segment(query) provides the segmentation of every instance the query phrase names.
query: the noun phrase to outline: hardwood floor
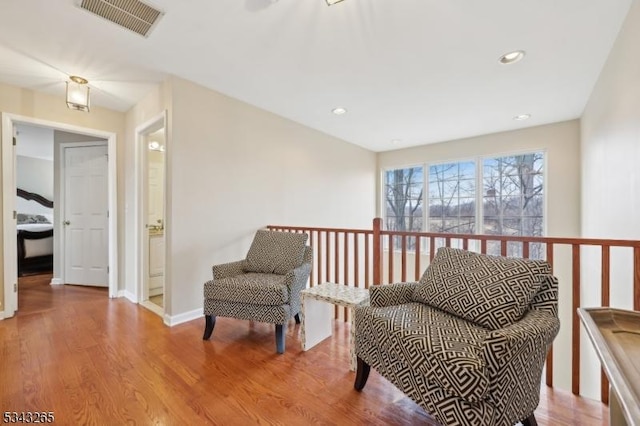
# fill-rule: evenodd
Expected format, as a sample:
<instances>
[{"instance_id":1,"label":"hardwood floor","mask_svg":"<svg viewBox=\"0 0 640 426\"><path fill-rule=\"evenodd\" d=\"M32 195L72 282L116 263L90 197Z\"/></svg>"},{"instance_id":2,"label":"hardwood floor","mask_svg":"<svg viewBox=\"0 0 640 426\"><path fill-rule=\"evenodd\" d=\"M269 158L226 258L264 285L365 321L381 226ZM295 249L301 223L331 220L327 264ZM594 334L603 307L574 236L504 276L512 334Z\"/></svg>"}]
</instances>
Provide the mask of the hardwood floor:
<instances>
[{"instance_id":1,"label":"hardwood floor","mask_svg":"<svg viewBox=\"0 0 640 426\"><path fill-rule=\"evenodd\" d=\"M334 336L306 353L300 350L299 327L291 321L287 331L286 354L276 355L273 325L218 318L211 341L202 341L203 319L167 328L157 315L124 299L108 299L106 289L66 286L49 286L49 276L20 281L19 310L15 317L0 322L0 407L5 411L53 411L57 424L80 425L150 424L177 425L220 424L345 425L389 425L434 424L431 418L419 407L373 371L364 390L360 394L353 389L354 373L348 370L348 326L340 322L335 325ZM597 402L574 397L569 393L544 388L536 415L540 425L607 425L608 409Z\"/></svg>"}]
</instances>

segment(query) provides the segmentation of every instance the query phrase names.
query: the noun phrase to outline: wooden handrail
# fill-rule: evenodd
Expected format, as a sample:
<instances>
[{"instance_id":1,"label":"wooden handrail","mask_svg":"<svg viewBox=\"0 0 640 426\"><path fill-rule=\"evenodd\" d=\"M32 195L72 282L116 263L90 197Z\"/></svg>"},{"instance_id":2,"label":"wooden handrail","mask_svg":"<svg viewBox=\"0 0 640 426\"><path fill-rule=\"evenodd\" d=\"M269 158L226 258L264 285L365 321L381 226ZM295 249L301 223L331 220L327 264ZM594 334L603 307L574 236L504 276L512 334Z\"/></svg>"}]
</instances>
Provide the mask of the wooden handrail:
<instances>
[{"instance_id":1,"label":"wooden handrail","mask_svg":"<svg viewBox=\"0 0 640 426\"><path fill-rule=\"evenodd\" d=\"M570 305L572 310L571 333L571 389L574 394L580 394L580 322L576 310L581 306L581 272L583 257L581 253L581 247L599 247L601 251L600 267L601 305L607 308L610 304L611 284L611 247L618 247L633 249L633 310L640 310L640 240L630 240L557 237L540 237L395 231L383 229L382 218L373 218L372 229L325 228L298 226L268 225L268 229L309 234L316 258L313 264L317 271L312 273L310 280L312 286L328 280L356 287L368 288L372 284L384 284L383 275L386 267L387 282L411 280L417 281L427 265L421 265L422 256L428 256L428 264L432 261L438 246L454 246L469 250L473 246L481 253L488 253L489 244L496 245L501 255L507 255L512 244L520 244L521 257L530 258L533 244L545 244L543 254L553 271L557 269L555 253L556 247L571 247L571 265L566 265L571 273ZM553 386L553 347L547 357L545 381L548 386ZM601 371L601 401L608 402L608 381ZM409 253L414 258L413 275L410 270ZM364 241L363 250L361 245L359 238Z\"/></svg>"}]
</instances>

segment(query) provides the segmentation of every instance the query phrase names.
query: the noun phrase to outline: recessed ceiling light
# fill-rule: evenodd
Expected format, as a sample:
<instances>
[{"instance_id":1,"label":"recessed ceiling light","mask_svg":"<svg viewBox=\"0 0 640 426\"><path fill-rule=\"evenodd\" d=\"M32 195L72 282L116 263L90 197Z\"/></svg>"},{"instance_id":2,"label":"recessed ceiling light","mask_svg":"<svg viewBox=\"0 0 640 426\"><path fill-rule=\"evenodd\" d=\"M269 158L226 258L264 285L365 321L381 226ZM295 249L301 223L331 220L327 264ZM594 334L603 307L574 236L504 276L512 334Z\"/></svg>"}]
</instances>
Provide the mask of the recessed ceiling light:
<instances>
[{"instance_id":1,"label":"recessed ceiling light","mask_svg":"<svg viewBox=\"0 0 640 426\"><path fill-rule=\"evenodd\" d=\"M400 139L395 139L391 140L391 143L394 145L398 145L402 142L401 141Z\"/></svg>"},{"instance_id":2,"label":"recessed ceiling light","mask_svg":"<svg viewBox=\"0 0 640 426\"><path fill-rule=\"evenodd\" d=\"M513 120L520 121L526 120L530 118L532 116L529 114L521 114L516 116L515 117L514 115Z\"/></svg>"},{"instance_id":3,"label":"recessed ceiling light","mask_svg":"<svg viewBox=\"0 0 640 426\"><path fill-rule=\"evenodd\" d=\"M522 50L518 50L516 51L510 52L503 55L499 58L499 62L502 64L512 64L517 62L523 59L526 53Z\"/></svg>"},{"instance_id":4,"label":"recessed ceiling light","mask_svg":"<svg viewBox=\"0 0 640 426\"><path fill-rule=\"evenodd\" d=\"M334 114L339 115L345 114L347 111L344 107L337 107L332 110L332 111Z\"/></svg>"}]
</instances>

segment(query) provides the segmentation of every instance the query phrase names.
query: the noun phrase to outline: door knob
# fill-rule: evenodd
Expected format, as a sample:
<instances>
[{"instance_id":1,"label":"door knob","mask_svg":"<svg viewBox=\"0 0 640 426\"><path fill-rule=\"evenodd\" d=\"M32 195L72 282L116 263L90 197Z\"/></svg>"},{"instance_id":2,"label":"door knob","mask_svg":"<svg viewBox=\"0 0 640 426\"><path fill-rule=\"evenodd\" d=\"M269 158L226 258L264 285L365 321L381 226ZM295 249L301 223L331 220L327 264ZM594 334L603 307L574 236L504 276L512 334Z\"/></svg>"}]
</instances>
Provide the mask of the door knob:
<instances>
[{"instance_id":1,"label":"door knob","mask_svg":"<svg viewBox=\"0 0 640 426\"><path fill-rule=\"evenodd\" d=\"M63 225L67 226L65 225L70 225L70 221L66 220L63 222Z\"/></svg>"}]
</instances>

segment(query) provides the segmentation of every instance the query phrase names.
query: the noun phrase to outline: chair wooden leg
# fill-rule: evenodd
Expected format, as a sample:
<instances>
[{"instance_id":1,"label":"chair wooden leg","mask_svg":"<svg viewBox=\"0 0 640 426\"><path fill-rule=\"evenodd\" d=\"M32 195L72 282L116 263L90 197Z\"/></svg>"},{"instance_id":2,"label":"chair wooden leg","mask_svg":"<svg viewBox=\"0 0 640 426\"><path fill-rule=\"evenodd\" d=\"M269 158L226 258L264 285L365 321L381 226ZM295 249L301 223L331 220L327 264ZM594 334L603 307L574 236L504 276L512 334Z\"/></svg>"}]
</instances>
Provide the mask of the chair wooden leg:
<instances>
[{"instance_id":1,"label":"chair wooden leg","mask_svg":"<svg viewBox=\"0 0 640 426\"><path fill-rule=\"evenodd\" d=\"M523 426L537 426L537 422L535 418L534 414L533 412L530 416L523 420L521 422Z\"/></svg>"},{"instance_id":2,"label":"chair wooden leg","mask_svg":"<svg viewBox=\"0 0 640 426\"><path fill-rule=\"evenodd\" d=\"M276 343L277 353L282 354L284 353L285 349L285 342L284 325L282 324L276 324Z\"/></svg>"},{"instance_id":3,"label":"chair wooden leg","mask_svg":"<svg viewBox=\"0 0 640 426\"><path fill-rule=\"evenodd\" d=\"M368 379L370 371L370 366L359 357L357 357L357 366L356 377L354 387L357 391L361 391L364 387Z\"/></svg>"},{"instance_id":4,"label":"chair wooden leg","mask_svg":"<svg viewBox=\"0 0 640 426\"><path fill-rule=\"evenodd\" d=\"M216 317L213 315L205 315L205 328L203 338L203 340L209 340L212 334L215 324Z\"/></svg>"},{"instance_id":5,"label":"chair wooden leg","mask_svg":"<svg viewBox=\"0 0 640 426\"><path fill-rule=\"evenodd\" d=\"M301 322L300 315L298 312L294 317L296 324L300 324Z\"/></svg>"}]
</instances>

